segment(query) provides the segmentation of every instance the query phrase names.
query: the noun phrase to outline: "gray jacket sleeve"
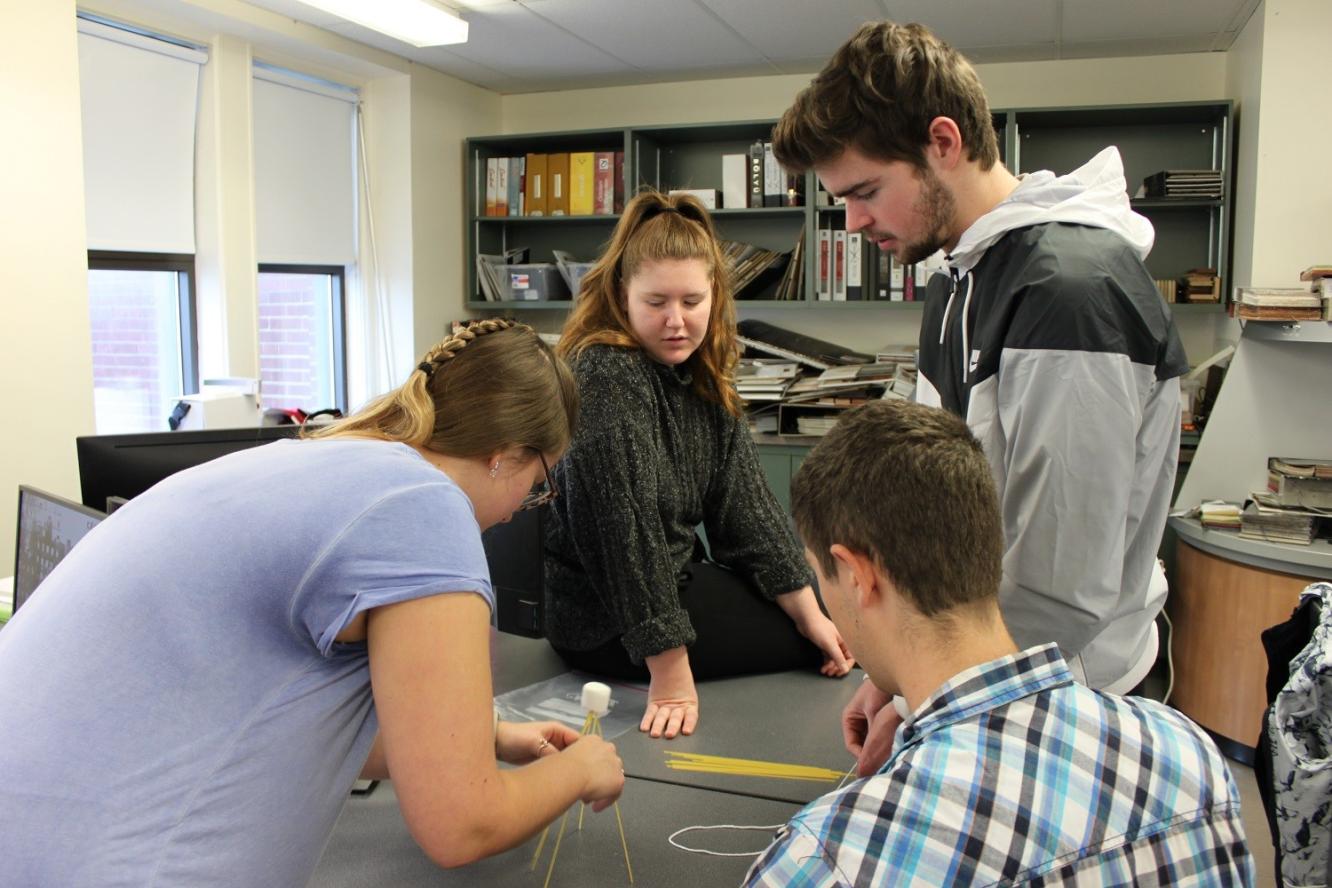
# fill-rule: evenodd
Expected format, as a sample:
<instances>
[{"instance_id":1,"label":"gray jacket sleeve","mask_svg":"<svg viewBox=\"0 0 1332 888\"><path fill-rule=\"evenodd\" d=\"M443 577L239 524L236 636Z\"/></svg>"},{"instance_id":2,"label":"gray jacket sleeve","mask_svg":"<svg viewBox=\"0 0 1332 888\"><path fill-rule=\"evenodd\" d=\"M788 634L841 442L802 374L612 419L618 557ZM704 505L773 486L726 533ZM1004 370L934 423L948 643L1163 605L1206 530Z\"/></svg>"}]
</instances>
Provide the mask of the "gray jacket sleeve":
<instances>
[{"instance_id":1,"label":"gray jacket sleeve","mask_svg":"<svg viewBox=\"0 0 1332 888\"><path fill-rule=\"evenodd\" d=\"M622 642L633 661L693 642L696 636L688 615L679 603L676 566L672 564L658 507L659 474L652 437L655 424L650 393L639 391L620 362L590 355L578 365L582 408L576 440L566 455L561 471L569 531L579 561L602 606L615 617L622 632Z\"/></svg>"},{"instance_id":2,"label":"gray jacket sleeve","mask_svg":"<svg viewBox=\"0 0 1332 888\"><path fill-rule=\"evenodd\" d=\"M1057 639L1066 658L1076 657L1120 608L1126 540L1125 520L1134 491L1136 432L1141 420L1139 387L1152 383L1151 369L1135 365L1123 354L1037 349L1005 349L997 382L995 428L977 431L982 440L992 435L1002 447L986 451L1004 467L999 491L1005 537L1004 567L1000 595L1005 618L1020 646Z\"/></svg>"},{"instance_id":3,"label":"gray jacket sleeve","mask_svg":"<svg viewBox=\"0 0 1332 888\"><path fill-rule=\"evenodd\" d=\"M713 559L745 576L769 600L812 584L813 576L794 537L788 520L770 490L758 458L757 449L744 422L717 408L723 426L722 459L709 487L704 525Z\"/></svg>"}]
</instances>

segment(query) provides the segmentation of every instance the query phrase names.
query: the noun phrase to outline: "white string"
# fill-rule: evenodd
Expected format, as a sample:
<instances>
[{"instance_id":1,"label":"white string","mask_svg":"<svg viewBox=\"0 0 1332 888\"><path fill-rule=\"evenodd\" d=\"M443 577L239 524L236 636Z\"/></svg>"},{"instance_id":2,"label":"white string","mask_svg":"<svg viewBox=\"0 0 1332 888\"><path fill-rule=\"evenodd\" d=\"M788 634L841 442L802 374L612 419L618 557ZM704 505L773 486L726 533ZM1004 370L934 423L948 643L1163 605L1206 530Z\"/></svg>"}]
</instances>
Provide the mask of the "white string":
<instances>
[{"instance_id":1,"label":"white string","mask_svg":"<svg viewBox=\"0 0 1332 888\"><path fill-rule=\"evenodd\" d=\"M786 824L766 825L739 825L724 824L720 825L702 825L688 826L678 830L668 837L668 842L678 849L693 853L724 857L757 857L763 854L766 849L754 852L718 852L705 849L688 847L676 841L676 837L684 833L696 830L722 830L726 829L762 831L774 831L781 828Z\"/></svg>"}]
</instances>

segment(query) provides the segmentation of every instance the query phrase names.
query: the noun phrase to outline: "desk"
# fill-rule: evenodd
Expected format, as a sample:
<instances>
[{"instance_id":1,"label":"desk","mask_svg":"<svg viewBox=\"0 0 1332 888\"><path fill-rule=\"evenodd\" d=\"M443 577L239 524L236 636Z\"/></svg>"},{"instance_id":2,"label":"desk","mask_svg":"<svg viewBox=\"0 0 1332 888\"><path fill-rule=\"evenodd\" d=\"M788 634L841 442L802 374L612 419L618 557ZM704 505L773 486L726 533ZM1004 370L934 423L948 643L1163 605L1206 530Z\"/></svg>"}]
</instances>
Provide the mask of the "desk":
<instances>
[{"instance_id":1,"label":"desk","mask_svg":"<svg viewBox=\"0 0 1332 888\"><path fill-rule=\"evenodd\" d=\"M694 736L666 741L632 731L615 738L628 778L620 806L637 884L648 886L738 885L754 858L723 858L683 852L667 843L667 836L683 826L724 824L769 825L784 823L805 803L833 789L833 784L671 771L664 764L667 749L816 765L843 770L853 764L841 741L840 710L859 685L859 671L840 681L809 672L753 676L699 683L701 722ZM541 886L558 822L544 850L539 874L529 870L536 841L461 869L443 871L430 862L412 840L400 815L391 782L383 782L370 796L349 798L311 883L311 888L347 888L369 886ZM612 810L598 815L587 814L582 833L573 832L576 817L570 816L551 886L605 886L626 884L622 852ZM501 633L494 638L494 681L497 694L569 671L545 642ZM759 851L771 841L769 831L692 832L681 839L685 844L720 851Z\"/></svg>"},{"instance_id":2,"label":"desk","mask_svg":"<svg viewBox=\"0 0 1332 888\"><path fill-rule=\"evenodd\" d=\"M1299 593L1312 581L1332 578L1332 553L1324 541L1308 547L1241 539L1233 532L1204 529L1195 519L1173 518L1169 522L1178 535L1176 585L1170 594L1169 609L1176 637L1173 641L1176 675L1171 704L1209 731L1227 755L1251 765L1267 703L1265 686L1268 664L1259 633L1287 619L1298 601Z\"/></svg>"}]
</instances>

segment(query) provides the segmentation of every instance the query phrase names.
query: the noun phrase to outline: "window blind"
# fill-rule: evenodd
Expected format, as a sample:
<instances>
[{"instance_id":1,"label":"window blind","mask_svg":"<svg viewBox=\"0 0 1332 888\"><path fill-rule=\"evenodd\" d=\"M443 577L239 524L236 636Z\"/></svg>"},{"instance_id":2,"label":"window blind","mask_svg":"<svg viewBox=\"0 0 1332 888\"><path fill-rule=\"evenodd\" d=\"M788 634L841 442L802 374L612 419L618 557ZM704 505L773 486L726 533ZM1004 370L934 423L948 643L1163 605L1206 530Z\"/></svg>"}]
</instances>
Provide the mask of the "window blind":
<instances>
[{"instance_id":1,"label":"window blind","mask_svg":"<svg viewBox=\"0 0 1332 888\"><path fill-rule=\"evenodd\" d=\"M256 65L253 89L253 123L257 252L259 263L330 265L355 264L357 224L354 137L356 92Z\"/></svg>"},{"instance_id":2,"label":"window blind","mask_svg":"<svg viewBox=\"0 0 1332 888\"><path fill-rule=\"evenodd\" d=\"M89 249L191 254L195 252L194 221L195 134L200 68L208 56L201 50L79 18L78 29L87 236Z\"/></svg>"}]
</instances>

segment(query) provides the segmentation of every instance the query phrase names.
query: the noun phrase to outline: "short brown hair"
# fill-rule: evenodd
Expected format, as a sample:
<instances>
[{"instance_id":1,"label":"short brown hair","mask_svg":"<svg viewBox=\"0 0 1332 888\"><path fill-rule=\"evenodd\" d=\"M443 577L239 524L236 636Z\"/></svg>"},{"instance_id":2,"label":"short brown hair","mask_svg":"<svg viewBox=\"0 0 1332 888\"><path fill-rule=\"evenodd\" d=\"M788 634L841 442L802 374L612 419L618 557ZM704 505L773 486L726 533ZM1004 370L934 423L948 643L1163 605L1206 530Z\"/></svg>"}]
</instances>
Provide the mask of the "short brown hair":
<instances>
[{"instance_id":1,"label":"short brown hair","mask_svg":"<svg viewBox=\"0 0 1332 888\"><path fill-rule=\"evenodd\" d=\"M956 122L969 157L987 171L998 162L998 147L987 98L974 69L962 55L920 24L866 23L845 43L781 118L773 133L774 155L785 168L799 172L835 159L850 146L870 158L886 161L904 161L922 169L930 122L941 115Z\"/></svg>"},{"instance_id":2,"label":"short brown hair","mask_svg":"<svg viewBox=\"0 0 1332 888\"><path fill-rule=\"evenodd\" d=\"M405 383L340 422L310 433L309 437L361 436L397 441L456 457L486 457L513 446L534 448L545 454L563 454L575 432L579 402L577 384L567 364L527 325L502 318L474 321L429 349Z\"/></svg>"},{"instance_id":3,"label":"short brown hair","mask_svg":"<svg viewBox=\"0 0 1332 888\"><path fill-rule=\"evenodd\" d=\"M961 419L946 411L904 401L878 401L849 411L803 462L792 483L792 514L806 547L814 553L825 576L832 576L837 568L829 547L838 543L873 560L893 582L898 592L927 618L997 596L1002 570L1002 525L994 479L982 448Z\"/></svg>"},{"instance_id":4,"label":"short brown hair","mask_svg":"<svg viewBox=\"0 0 1332 888\"><path fill-rule=\"evenodd\" d=\"M722 252L713 222L703 203L691 195L666 195L649 189L636 195L628 204L603 255L583 277L574 310L565 325L557 349L562 356L574 357L591 345L601 344L627 348L640 347L632 332L625 304L626 286L646 261L696 259L703 261L709 269L712 299L707 332L701 345L685 362L693 377L693 390L704 399L721 405L736 418L743 414L743 405L732 379L739 354L730 268Z\"/></svg>"}]
</instances>

